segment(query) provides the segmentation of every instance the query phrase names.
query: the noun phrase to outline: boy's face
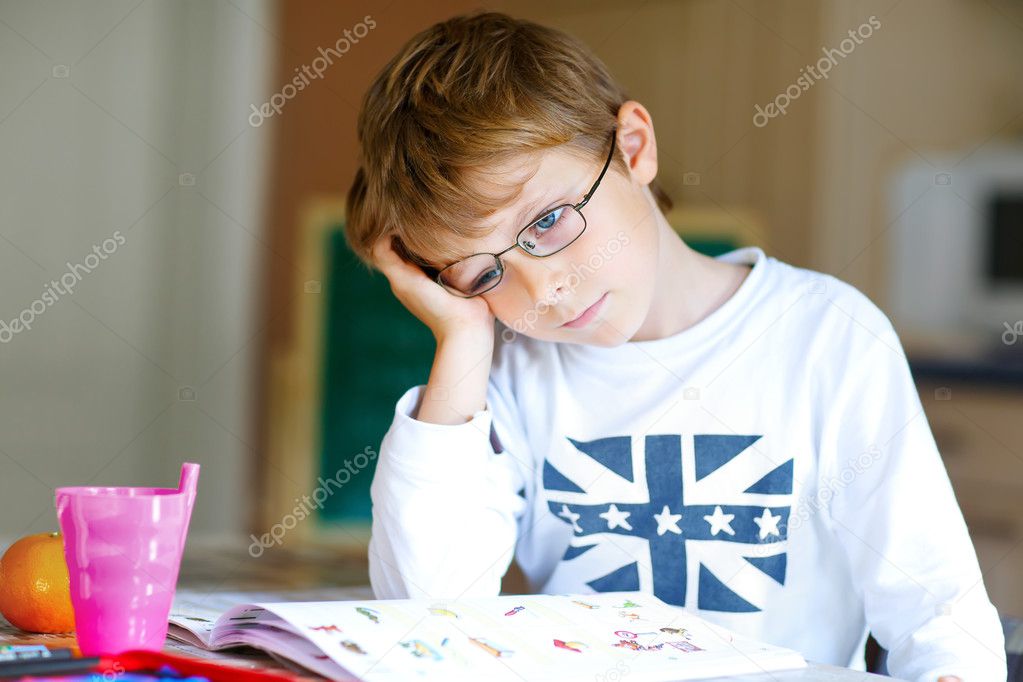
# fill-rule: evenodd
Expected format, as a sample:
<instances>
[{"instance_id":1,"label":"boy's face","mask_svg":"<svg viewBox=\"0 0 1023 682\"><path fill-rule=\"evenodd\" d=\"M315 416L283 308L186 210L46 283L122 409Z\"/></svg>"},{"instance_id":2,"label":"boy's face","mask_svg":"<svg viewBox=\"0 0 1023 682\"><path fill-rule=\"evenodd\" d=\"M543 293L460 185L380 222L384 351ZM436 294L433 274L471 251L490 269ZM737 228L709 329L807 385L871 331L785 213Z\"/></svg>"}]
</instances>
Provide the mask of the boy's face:
<instances>
[{"instance_id":1,"label":"boy's face","mask_svg":"<svg viewBox=\"0 0 1023 682\"><path fill-rule=\"evenodd\" d=\"M515 332L543 340L609 347L625 343L635 334L646 317L653 297L659 249L655 207L643 185L611 167L582 211L588 226L579 238L563 250L541 259L516 248L501 256L505 271L499 286L482 295L496 318ZM462 254L501 252L513 244L519 231L530 221L561 204L580 202L600 173L602 165L557 148L525 157L499 170L516 179L526 178L533 169L537 171L526 182L519 198L487 219L494 231L482 238L457 243Z\"/></svg>"}]
</instances>

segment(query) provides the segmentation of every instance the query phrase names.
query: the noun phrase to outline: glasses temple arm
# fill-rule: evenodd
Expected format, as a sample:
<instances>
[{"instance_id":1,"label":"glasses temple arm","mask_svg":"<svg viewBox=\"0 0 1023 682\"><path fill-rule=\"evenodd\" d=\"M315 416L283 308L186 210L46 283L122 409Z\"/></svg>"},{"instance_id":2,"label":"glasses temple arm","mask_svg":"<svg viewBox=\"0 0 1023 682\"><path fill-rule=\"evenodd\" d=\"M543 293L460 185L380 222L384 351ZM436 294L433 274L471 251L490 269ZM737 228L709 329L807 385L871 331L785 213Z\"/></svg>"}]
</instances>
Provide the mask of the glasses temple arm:
<instances>
[{"instance_id":1,"label":"glasses temple arm","mask_svg":"<svg viewBox=\"0 0 1023 682\"><path fill-rule=\"evenodd\" d=\"M601 172L595 182L579 204L573 207L577 210L583 208L588 202L598 187L609 168L613 157L616 146L616 130L612 134L611 147L607 159Z\"/></svg>"}]
</instances>

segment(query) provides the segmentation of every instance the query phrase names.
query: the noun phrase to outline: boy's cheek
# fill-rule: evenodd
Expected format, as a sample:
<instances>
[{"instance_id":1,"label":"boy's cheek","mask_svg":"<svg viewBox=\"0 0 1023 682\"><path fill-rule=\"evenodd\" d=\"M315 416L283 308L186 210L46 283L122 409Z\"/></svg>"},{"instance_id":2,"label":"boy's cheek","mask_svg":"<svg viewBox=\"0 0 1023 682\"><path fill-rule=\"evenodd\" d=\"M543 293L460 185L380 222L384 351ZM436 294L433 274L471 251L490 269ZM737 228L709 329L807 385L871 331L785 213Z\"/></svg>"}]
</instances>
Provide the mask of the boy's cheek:
<instances>
[{"instance_id":1,"label":"boy's cheek","mask_svg":"<svg viewBox=\"0 0 1023 682\"><path fill-rule=\"evenodd\" d=\"M515 298L509 295L508 288L500 294L485 295L489 308L496 319L509 329L516 333L524 333L528 335L530 330L538 327L539 317L533 314L528 314L531 308ZM504 290L504 285L509 283L501 283Z\"/></svg>"}]
</instances>

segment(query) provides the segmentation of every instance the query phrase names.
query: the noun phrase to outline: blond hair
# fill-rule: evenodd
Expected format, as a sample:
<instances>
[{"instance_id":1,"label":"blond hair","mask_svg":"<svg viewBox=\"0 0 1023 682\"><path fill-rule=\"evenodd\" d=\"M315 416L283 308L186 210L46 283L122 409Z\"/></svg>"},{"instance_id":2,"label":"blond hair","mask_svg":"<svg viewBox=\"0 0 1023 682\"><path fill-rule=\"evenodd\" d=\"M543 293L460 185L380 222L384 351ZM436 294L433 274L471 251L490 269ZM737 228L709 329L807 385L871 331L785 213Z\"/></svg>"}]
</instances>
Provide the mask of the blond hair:
<instances>
[{"instance_id":1,"label":"blond hair","mask_svg":"<svg viewBox=\"0 0 1023 682\"><path fill-rule=\"evenodd\" d=\"M565 144L567 151L603 162L620 107L628 98L604 65L585 45L563 32L498 13L486 12L456 17L437 24L414 36L384 67L365 96L358 121L361 162L347 198L345 232L351 248L367 264L373 244L381 237L392 233L411 260L433 268L457 257L451 237L472 239L484 236L491 230L479 222L519 196L523 182L499 182L491 170L488 192L480 192L479 180L491 169L520 156ZM669 210L672 202L654 182L650 186L662 210ZM625 158L617 151L611 169L627 174Z\"/></svg>"}]
</instances>

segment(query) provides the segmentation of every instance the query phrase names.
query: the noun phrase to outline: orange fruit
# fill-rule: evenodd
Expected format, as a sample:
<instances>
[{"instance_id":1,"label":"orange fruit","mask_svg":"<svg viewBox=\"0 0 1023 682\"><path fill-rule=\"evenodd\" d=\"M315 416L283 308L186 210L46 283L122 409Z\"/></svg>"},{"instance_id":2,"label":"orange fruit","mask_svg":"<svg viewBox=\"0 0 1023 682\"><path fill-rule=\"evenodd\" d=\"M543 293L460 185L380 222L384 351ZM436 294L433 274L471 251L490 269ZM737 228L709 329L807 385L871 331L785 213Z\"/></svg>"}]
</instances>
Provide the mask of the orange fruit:
<instances>
[{"instance_id":1,"label":"orange fruit","mask_svg":"<svg viewBox=\"0 0 1023 682\"><path fill-rule=\"evenodd\" d=\"M74 630L74 619L70 595L69 576L63 550L63 540L59 532L30 535L20 539L10 546L0 560L0 613L13 625L25 631L40 633L62 633Z\"/></svg>"}]
</instances>

